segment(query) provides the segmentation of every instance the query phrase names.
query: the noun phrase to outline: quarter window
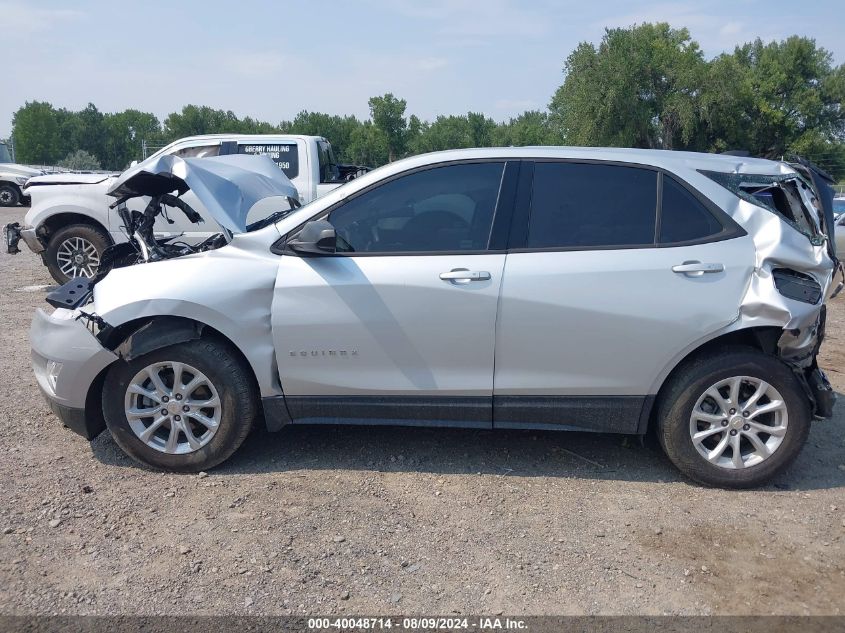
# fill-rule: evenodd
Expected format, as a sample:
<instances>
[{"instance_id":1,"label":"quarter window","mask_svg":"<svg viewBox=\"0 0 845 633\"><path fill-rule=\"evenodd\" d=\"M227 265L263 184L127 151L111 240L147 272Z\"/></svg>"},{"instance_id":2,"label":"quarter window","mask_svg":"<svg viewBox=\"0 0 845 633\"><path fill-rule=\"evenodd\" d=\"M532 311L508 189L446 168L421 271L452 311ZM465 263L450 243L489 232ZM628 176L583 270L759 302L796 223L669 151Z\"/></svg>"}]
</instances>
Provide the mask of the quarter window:
<instances>
[{"instance_id":1,"label":"quarter window","mask_svg":"<svg viewBox=\"0 0 845 633\"><path fill-rule=\"evenodd\" d=\"M651 170L616 165L539 162L535 165L532 201L527 244L528 248L586 248L604 246L622 247L653 244L654 240L657 197L657 173Z\"/></svg>"},{"instance_id":2,"label":"quarter window","mask_svg":"<svg viewBox=\"0 0 845 633\"><path fill-rule=\"evenodd\" d=\"M723 227L695 196L671 177L664 175L663 180L660 232L659 240L661 244L680 242L702 239L720 233Z\"/></svg>"},{"instance_id":3,"label":"quarter window","mask_svg":"<svg viewBox=\"0 0 845 633\"><path fill-rule=\"evenodd\" d=\"M446 166L419 171L393 180L364 193L331 212L329 220L335 228L338 238L337 248L339 252L366 253L478 251L487 249L504 166L500 161Z\"/></svg>"}]
</instances>

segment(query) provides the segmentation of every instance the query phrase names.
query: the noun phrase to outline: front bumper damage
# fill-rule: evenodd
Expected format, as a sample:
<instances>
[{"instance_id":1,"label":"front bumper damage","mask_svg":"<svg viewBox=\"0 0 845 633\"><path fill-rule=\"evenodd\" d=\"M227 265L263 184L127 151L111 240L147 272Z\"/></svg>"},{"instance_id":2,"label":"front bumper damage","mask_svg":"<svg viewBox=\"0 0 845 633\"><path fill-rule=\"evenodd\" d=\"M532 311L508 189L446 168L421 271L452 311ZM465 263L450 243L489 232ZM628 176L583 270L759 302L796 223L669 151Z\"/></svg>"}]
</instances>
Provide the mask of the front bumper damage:
<instances>
[{"instance_id":1,"label":"front bumper damage","mask_svg":"<svg viewBox=\"0 0 845 633\"><path fill-rule=\"evenodd\" d=\"M30 227L22 227L18 222L5 225L4 230L4 235L7 253L10 254L16 254L20 252L19 243L22 238L24 242L33 253L38 254L43 253L46 247L42 240L37 234L37 229Z\"/></svg>"},{"instance_id":2,"label":"front bumper damage","mask_svg":"<svg viewBox=\"0 0 845 633\"><path fill-rule=\"evenodd\" d=\"M39 387L52 410L65 426L89 440L95 437L105 428L101 412L88 405L89 393L102 371L118 358L116 354L104 347L72 311L58 309L51 315L40 309L35 314L30 331L33 368Z\"/></svg>"}]
</instances>

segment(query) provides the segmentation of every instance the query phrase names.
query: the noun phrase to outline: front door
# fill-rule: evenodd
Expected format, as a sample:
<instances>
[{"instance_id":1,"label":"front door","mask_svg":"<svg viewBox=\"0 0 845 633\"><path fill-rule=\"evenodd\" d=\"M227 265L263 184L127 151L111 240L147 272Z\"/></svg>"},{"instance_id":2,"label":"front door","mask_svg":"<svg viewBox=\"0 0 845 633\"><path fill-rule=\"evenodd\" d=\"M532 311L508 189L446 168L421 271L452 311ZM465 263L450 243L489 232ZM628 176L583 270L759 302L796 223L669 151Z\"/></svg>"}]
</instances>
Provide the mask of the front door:
<instances>
[{"instance_id":1,"label":"front door","mask_svg":"<svg viewBox=\"0 0 845 633\"><path fill-rule=\"evenodd\" d=\"M281 256L272 309L273 334L281 383L289 411L296 422L349 422L395 424L455 424L490 428L492 421L493 363L496 314L505 256L488 249L504 167L503 161L459 164L413 171L371 188L332 209L327 218L337 230L337 255L322 257Z\"/></svg>"}]
</instances>

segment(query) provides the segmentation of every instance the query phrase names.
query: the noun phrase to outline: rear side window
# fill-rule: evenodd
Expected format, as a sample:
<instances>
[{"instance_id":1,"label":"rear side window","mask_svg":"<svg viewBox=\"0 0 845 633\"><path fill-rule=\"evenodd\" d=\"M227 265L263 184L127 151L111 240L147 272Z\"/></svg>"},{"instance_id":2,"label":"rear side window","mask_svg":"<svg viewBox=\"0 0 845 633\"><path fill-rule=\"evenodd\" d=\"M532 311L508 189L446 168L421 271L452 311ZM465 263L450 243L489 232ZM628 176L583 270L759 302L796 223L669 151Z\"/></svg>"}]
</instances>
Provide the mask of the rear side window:
<instances>
[{"instance_id":1,"label":"rear side window","mask_svg":"<svg viewBox=\"0 0 845 633\"><path fill-rule=\"evenodd\" d=\"M681 242L702 239L720 233L723 227L695 196L675 180L667 175L663 175L663 182L661 216L659 240L661 244Z\"/></svg>"},{"instance_id":2,"label":"rear side window","mask_svg":"<svg viewBox=\"0 0 845 633\"><path fill-rule=\"evenodd\" d=\"M270 157L289 179L293 179L297 177L299 173L298 149L296 142L287 144L269 143L239 144L238 148L238 153L242 154L259 155L266 155Z\"/></svg>"},{"instance_id":3,"label":"rear side window","mask_svg":"<svg viewBox=\"0 0 845 633\"><path fill-rule=\"evenodd\" d=\"M527 242L528 248L584 248L604 246L627 246L650 245L654 243L657 197L657 172L634 167L597 164L539 162L535 164L532 203Z\"/></svg>"}]
</instances>

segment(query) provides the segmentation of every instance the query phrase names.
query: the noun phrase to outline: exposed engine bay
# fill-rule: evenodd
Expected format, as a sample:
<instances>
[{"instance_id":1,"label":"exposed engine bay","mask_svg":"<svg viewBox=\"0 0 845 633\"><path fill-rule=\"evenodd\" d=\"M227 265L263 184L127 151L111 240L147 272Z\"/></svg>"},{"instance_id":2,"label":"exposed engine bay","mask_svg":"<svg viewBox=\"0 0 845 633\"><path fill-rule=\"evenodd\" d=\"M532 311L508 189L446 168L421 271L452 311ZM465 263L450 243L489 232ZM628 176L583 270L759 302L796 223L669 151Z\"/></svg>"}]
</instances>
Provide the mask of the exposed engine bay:
<instances>
[{"instance_id":1,"label":"exposed engine bay","mask_svg":"<svg viewBox=\"0 0 845 633\"><path fill-rule=\"evenodd\" d=\"M251 232L273 224L300 206L296 188L268 157L239 155L209 158L187 158L165 155L152 162L145 162L127 171L113 184L108 193L117 198L109 207L118 213L127 241L111 245L103 251L97 274L90 278L77 277L48 294L47 302L56 307L73 309L85 304L90 298L93 287L113 269L176 258L218 249L229 243L235 234ZM219 230L198 242L187 240L181 235L157 236L154 230L159 218L172 225L171 213L181 213L195 226L207 220L180 196L191 190ZM150 197L143 211L131 210L126 206L127 200ZM265 202L257 219L247 224L247 217L259 202Z\"/></svg>"}]
</instances>

